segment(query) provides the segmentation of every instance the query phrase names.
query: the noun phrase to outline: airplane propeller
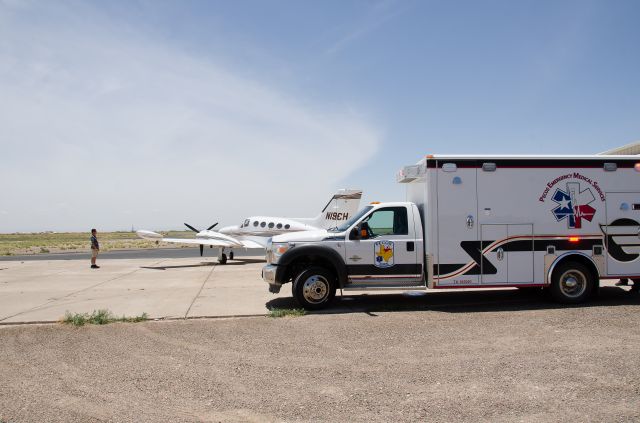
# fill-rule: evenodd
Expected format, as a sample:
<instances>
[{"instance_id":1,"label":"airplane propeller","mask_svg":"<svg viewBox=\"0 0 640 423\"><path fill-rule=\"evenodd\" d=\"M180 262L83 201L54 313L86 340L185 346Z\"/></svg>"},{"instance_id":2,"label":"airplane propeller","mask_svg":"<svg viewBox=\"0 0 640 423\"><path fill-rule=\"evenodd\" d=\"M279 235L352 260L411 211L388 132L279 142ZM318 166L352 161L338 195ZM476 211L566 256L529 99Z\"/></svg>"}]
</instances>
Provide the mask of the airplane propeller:
<instances>
[{"instance_id":1,"label":"airplane propeller","mask_svg":"<svg viewBox=\"0 0 640 423\"><path fill-rule=\"evenodd\" d=\"M191 230L197 233L201 232L194 227L188 224L189 223L184 223L185 226ZM203 255L204 245L202 244L199 245L200 256L202 257ZM207 228L207 230L211 230L212 229L219 224L217 223L219 222L214 223L214 224Z\"/></svg>"},{"instance_id":2,"label":"airplane propeller","mask_svg":"<svg viewBox=\"0 0 640 423\"><path fill-rule=\"evenodd\" d=\"M186 223L184 223L185 226L191 230L197 233L199 232L201 232L192 226Z\"/></svg>"},{"instance_id":3,"label":"airplane propeller","mask_svg":"<svg viewBox=\"0 0 640 423\"><path fill-rule=\"evenodd\" d=\"M197 233L201 232L201 231L192 226L187 223L184 223L185 226L191 230ZM206 229L209 230L211 230L212 229L219 224L218 223L218 222L215 223Z\"/></svg>"}]
</instances>

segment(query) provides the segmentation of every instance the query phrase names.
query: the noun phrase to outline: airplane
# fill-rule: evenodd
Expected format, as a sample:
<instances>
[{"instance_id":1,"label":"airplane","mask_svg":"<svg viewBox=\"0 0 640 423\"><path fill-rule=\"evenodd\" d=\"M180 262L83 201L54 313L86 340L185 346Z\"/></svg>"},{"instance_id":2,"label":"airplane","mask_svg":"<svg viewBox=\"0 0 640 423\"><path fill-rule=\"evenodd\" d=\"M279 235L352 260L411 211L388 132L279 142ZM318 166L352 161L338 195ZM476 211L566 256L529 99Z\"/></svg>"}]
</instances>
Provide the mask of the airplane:
<instances>
[{"instance_id":1,"label":"airplane","mask_svg":"<svg viewBox=\"0 0 640 423\"><path fill-rule=\"evenodd\" d=\"M135 231L140 238L159 242L178 243L199 245L201 257L205 246L218 247L218 262L224 265L227 261L227 256L224 250L229 249L228 259L234 260L233 248L256 249L265 249L271 237L285 233L321 229L327 229L338 226L342 222L347 220L358 210L362 194L362 190L342 189L337 191L316 217L312 218L292 218L257 216L248 217L239 225L228 226L213 231L218 222L203 230L199 230L185 222L185 226L196 233L196 237L191 239L167 238L156 232L145 230Z\"/></svg>"}]
</instances>

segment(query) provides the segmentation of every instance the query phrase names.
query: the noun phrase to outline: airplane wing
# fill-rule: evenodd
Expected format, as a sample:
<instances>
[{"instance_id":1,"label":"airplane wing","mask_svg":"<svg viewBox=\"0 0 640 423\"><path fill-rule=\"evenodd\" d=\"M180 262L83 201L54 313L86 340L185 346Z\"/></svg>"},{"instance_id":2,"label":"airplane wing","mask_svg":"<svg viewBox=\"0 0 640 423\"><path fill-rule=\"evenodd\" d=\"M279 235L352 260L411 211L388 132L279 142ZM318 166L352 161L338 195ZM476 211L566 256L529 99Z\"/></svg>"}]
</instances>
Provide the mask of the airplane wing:
<instances>
[{"instance_id":1,"label":"airplane wing","mask_svg":"<svg viewBox=\"0 0 640 423\"><path fill-rule=\"evenodd\" d=\"M228 240L204 238L165 238L160 234L155 232L143 230L140 230L136 232L139 237L144 239L162 242L187 244L196 245L205 245L221 247L243 247L243 242L232 242L232 240ZM252 246L244 248L264 248L261 246Z\"/></svg>"},{"instance_id":2,"label":"airplane wing","mask_svg":"<svg viewBox=\"0 0 640 423\"><path fill-rule=\"evenodd\" d=\"M266 246L264 245L262 245L254 241L246 239L244 239L240 241L246 249L247 248L262 249L266 248Z\"/></svg>"}]
</instances>

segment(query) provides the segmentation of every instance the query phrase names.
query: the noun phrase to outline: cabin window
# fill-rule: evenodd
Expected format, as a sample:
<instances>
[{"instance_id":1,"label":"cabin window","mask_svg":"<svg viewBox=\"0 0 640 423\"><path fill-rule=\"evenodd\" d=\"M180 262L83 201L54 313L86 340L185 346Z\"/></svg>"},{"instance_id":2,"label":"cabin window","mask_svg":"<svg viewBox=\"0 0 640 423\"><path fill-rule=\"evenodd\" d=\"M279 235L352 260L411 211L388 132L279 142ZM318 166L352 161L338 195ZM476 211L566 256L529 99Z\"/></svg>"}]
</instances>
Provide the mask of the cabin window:
<instances>
[{"instance_id":1,"label":"cabin window","mask_svg":"<svg viewBox=\"0 0 640 423\"><path fill-rule=\"evenodd\" d=\"M253 224L254 227L256 227L260 224L259 223L258 221L254 221Z\"/></svg>"},{"instance_id":2,"label":"cabin window","mask_svg":"<svg viewBox=\"0 0 640 423\"><path fill-rule=\"evenodd\" d=\"M367 223L371 237L386 235L408 235L408 228L407 209L404 207L389 207L385 208L379 209L372 213L365 221Z\"/></svg>"},{"instance_id":3,"label":"cabin window","mask_svg":"<svg viewBox=\"0 0 640 423\"><path fill-rule=\"evenodd\" d=\"M273 228L275 226L273 222L270 222L268 225L269 228Z\"/></svg>"},{"instance_id":4,"label":"cabin window","mask_svg":"<svg viewBox=\"0 0 640 423\"><path fill-rule=\"evenodd\" d=\"M289 224L285 224L284 228L287 229L291 228L290 227L290 225Z\"/></svg>"},{"instance_id":5,"label":"cabin window","mask_svg":"<svg viewBox=\"0 0 640 423\"><path fill-rule=\"evenodd\" d=\"M277 229L281 229L283 225L280 223L279 222L276 226Z\"/></svg>"},{"instance_id":6,"label":"cabin window","mask_svg":"<svg viewBox=\"0 0 640 423\"><path fill-rule=\"evenodd\" d=\"M261 222L260 225L263 229L266 225L266 222Z\"/></svg>"}]
</instances>

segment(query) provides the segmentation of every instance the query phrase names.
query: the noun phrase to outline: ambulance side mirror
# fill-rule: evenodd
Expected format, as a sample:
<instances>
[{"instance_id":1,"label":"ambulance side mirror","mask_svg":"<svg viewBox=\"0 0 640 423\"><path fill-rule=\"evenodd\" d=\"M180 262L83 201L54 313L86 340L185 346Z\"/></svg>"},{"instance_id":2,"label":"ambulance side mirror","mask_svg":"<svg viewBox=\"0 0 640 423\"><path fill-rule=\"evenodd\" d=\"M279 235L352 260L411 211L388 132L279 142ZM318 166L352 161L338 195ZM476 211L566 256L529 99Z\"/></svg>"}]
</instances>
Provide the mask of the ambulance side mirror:
<instances>
[{"instance_id":1,"label":"ambulance side mirror","mask_svg":"<svg viewBox=\"0 0 640 423\"><path fill-rule=\"evenodd\" d=\"M352 229L350 233L350 237L348 237L352 240L357 240L361 239L361 225L359 224L352 228Z\"/></svg>"}]
</instances>

